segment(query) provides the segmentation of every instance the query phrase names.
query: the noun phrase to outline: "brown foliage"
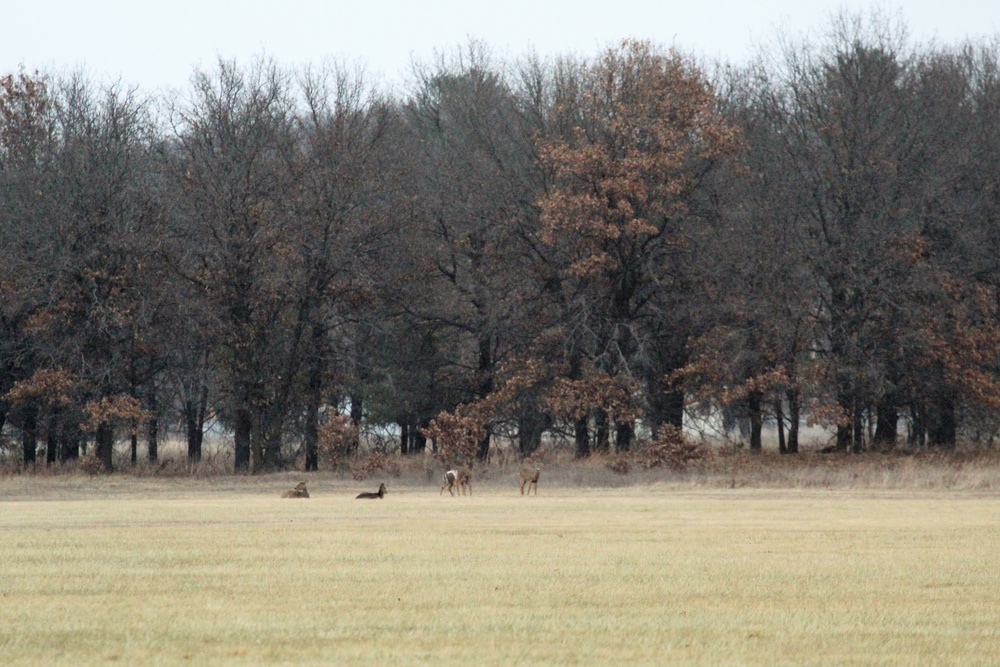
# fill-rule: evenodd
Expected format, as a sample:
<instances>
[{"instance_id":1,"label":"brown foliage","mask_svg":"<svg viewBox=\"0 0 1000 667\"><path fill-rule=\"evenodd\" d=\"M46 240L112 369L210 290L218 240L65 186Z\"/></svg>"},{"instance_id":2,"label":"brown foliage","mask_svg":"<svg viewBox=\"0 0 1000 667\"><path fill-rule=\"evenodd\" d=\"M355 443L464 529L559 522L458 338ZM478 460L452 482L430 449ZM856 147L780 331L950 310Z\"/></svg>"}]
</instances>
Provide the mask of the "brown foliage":
<instances>
[{"instance_id":1,"label":"brown foliage","mask_svg":"<svg viewBox=\"0 0 1000 667\"><path fill-rule=\"evenodd\" d=\"M44 121L52 105L48 92L48 82L46 77L38 72L29 74L22 70L17 75L9 74L0 78L0 157L15 153L15 146L19 146L29 157L35 146L44 140L47 132Z\"/></svg>"},{"instance_id":2,"label":"brown foliage","mask_svg":"<svg viewBox=\"0 0 1000 667\"><path fill-rule=\"evenodd\" d=\"M376 452L360 458L355 461L351 464L351 469L352 477L356 480L363 480L369 478L375 473L382 472L394 477L398 477L401 473L401 469L398 461L394 458L382 453Z\"/></svg>"},{"instance_id":3,"label":"brown foliage","mask_svg":"<svg viewBox=\"0 0 1000 667\"><path fill-rule=\"evenodd\" d=\"M357 452L359 439L358 429L348 415L333 414L319 426L318 435L318 446L320 455L323 460L338 468L343 466L347 460Z\"/></svg>"},{"instance_id":4,"label":"brown foliage","mask_svg":"<svg viewBox=\"0 0 1000 667\"><path fill-rule=\"evenodd\" d=\"M631 456L627 454L618 454L609 458L606 463L607 467L614 472L621 475L627 475L632 470Z\"/></svg>"},{"instance_id":5,"label":"brown foliage","mask_svg":"<svg viewBox=\"0 0 1000 667\"><path fill-rule=\"evenodd\" d=\"M681 238L664 235L664 224L687 211L685 197L696 184L693 169L697 164L733 153L738 143L736 131L717 113L714 92L695 64L674 52L662 53L646 42L624 41L618 49L610 49L586 71L581 99L581 121L570 137L543 142L538 150L542 164L554 174L557 184L540 202L543 243L563 246L572 259L566 273L574 277L597 276L622 270L629 254L653 239L671 246L685 243Z\"/></svg>"},{"instance_id":6,"label":"brown foliage","mask_svg":"<svg viewBox=\"0 0 1000 667\"><path fill-rule=\"evenodd\" d=\"M634 399L639 389L638 383L632 378L595 373L579 379L558 378L543 399L543 407L559 419L573 420L585 417L594 409L604 409L612 421L628 421L639 417L639 410L635 403Z\"/></svg>"},{"instance_id":7,"label":"brown foliage","mask_svg":"<svg viewBox=\"0 0 1000 667\"><path fill-rule=\"evenodd\" d=\"M80 427L87 432L96 432L102 423L124 423L135 424L147 418L150 414L141 407L139 400L130 396L117 396L113 397L103 397L95 401L90 401L83 406L83 413L86 420Z\"/></svg>"},{"instance_id":8,"label":"brown foliage","mask_svg":"<svg viewBox=\"0 0 1000 667\"><path fill-rule=\"evenodd\" d=\"M441 412L422 432L425 436L435 441L438 451L438 456L446 462L469 465L474 459L478 450L478 446L485 436L486 431L482 423L476 417L460 415L456 409L456 413Z\"/></svg>"},{"instance_id":9,"label":"brown foliage","mask_svg":"<svg viewBox=\"0 0 1000 667\"><path fill-rule=\"evenodd\" d=\"M713 456L712 450L705 445L686 437L682 430L670 425L664 425L660 430L658 437L631 452L617 455L608 460L607 467L616 473L624 475L629 473L633 467L643 470L666 468L676 471L685 470L692 463L712 460Z\"/></svg>"},{"instance_id":10,"label":"brown foliage","mask_svg":"<svg viewBox=\"0 0 1000 667\"><path fill-rule=\"evenodd\" d=\"M103 461L95 455L89 455L81 458L78 464L78 469L91 476L95 476L106 472Z\"/></svg>"},{"instance_id":11,"label":"brown foliage","mask_svg":"<svg viewBox=\"0 0 1000 667\"><path fill-rule=\"evenodd\" d=\"M995 291L982 285L968 285L956 279L950 279L948 287L953 303L946 317L930 320L919 332L925 342L924 364L929 367L940 364L946 380L959 389L965 399L991 410L1000 410L1000 383L995 372L997 360L1000 356L1000 309Z\"/></svg>"},{"instance_id":12,"label":"brown foliage","mask_svg":"<svg viewBox=\"0 0 1000 667\"><path fill-rule=\"evenodd\" d=\"M685 436L682 429L669 425L663 425L660 430L658 437L636 452L636 464L643 469L666 467L676 470L682 470L688 467L693 462L710 460L713 452L706 446Z\"/></svg>"},{"instance_id":13,"label":"brown foliage","mask_svg":"<svg viewBox=\"0 0 1000 667\"><path fill-rule=\"evenodd\" d=\"M30 378L15 383L13 388L2 397L13 405L27 404L33 402L42 402L55 406L67 407L72 403L72 393L78 384L74 374L64 368L55 369L42 369L34 373Z\"/></svg>"}]
</instances>

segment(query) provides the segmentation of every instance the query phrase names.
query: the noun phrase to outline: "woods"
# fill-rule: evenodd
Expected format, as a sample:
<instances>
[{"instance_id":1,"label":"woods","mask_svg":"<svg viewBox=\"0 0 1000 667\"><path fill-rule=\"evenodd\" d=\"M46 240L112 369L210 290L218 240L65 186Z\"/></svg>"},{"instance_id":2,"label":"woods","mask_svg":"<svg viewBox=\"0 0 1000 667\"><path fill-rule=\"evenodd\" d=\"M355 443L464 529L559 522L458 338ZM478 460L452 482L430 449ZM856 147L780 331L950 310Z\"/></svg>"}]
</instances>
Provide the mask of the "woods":
<instances>
[{"instance_id":1,"label":"woods","mask_svg":"<svg viewBox=\"0 0 1000 667\"><path fill-rule=\"evenodd\" d=\"M776 423L782 454L799 452L798 428L806 422L830 427L835 449L858 452L899 443L947 448L966 438L993 441L1000 396L1000 43L912 45L903 26L876 15L836 17L820 41L783 39L748 65L708 64L651 43L626 41L590 58L563 56L500 59L478 42L419 66L405 92L384 91L365 71L335 64L292 71L266 58L194 71L188 90L154 98L124 84L96 85L85 76L23 70L0 77L0 441L26 465L74 460L91 444L104 470L112 471L114 443L129 440L134 463L141 441L151 462L168 431L187 441L188 460L198 462L207 428L231 437L234 472L319 467L325 425L340 414L357 428L386 427L404 456L435 446L450 466L486 459L495 438L509 439L525 457L541 447L544 435L571 443L576 456L627 451L675 434L692 416L717 415L749 424L749 449L759 451L764 421Z\"/></svg>"}]
</instances>

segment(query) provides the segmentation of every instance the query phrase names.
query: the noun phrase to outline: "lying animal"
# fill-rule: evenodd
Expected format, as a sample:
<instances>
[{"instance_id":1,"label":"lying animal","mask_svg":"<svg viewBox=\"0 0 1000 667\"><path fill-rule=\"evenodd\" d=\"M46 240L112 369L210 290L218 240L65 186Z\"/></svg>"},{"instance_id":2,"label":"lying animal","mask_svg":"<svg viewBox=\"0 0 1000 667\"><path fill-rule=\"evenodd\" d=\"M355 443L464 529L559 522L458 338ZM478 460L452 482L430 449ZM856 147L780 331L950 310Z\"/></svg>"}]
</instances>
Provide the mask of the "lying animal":
<instances>
[{"instance_id":1,"label":"lying animal","mask_svg":"<svg viewBox=\"0 0 1000 667\"><path fill-rule=\"evenodd\" d=\"M379 488L377 492L364 492L359 494L355 499L376 499L374 498L382 499L386 495L387 491L385 484L381 483Z\"/></svg>"},{"instance_id":2,"label":"lying animal","mask_svg":"<svg viewBox=\"0 0 1000 667\"><path fill-rule=\"evenodd\" d=\"M282 494L281 498L310 498L305 482L300 482L294 489L286 491Z\"/></svg>"}]
</instances>

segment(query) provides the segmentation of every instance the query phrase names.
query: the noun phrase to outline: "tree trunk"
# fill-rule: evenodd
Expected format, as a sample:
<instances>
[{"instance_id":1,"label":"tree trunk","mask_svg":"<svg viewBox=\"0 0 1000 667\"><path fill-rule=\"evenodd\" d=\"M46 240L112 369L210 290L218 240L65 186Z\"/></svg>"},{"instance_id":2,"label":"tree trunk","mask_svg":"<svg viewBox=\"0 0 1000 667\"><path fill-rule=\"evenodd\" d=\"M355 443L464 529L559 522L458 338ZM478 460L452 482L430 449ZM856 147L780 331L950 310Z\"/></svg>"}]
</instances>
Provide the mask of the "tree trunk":
<instances>
[{"instance_id":1,"label":"tree trunk","mask_svg":"<svg viewBox=\"0 0 1000 667\"><path fill-rule=\"evenodd\" d=\"M953 396L948 395L940 397L931 414L928 426L928 445L945 448L954 448L957 442L957 424L955 402Z\"/></svg>"},{"instance_id":2,"label":"tree trunk","mask_svg":"<svg viewBox=\"0 0 1000 667\"><path fill-rule=\"evenodd\" d=\"M858 454L863 451L864 443L864 412L862 404L860 400L856 400L852 418L853 432L852 439L853 441L852 452Z\"/></svg>"},{"instance_id":3,"label":"tree trunk","mask_svg":"<svg viewBox=\"0 0 1000 667\"><path fill-rule=\"evenodd\" d=\"M38 409L32 406L25 409L23 421L22 434L23 463L26 467L35 464L38 437L37 430L37 421Z\"/></svg>"},{"instance_id":4,"label":"tree trunk","mask_svg":"<svg viewBox=\"0 0 1000 667\"><path fill-rule=\"evenodd\" d=\"M113 426L107 421L99 423L96 435L96 448L95 455L102 464L104 471L109 473L113 471L113 455L114 435Z\"/></svg>"},{"instance_id":5,"label":"tree trunk","mask_svg":"<svg viewBox=\"0 0 1000 667\"><path fill-rule=\"evenodd\" d=\"M479 339L479 362L478 367L480 378L480 383L478 391L479 398L485 398L492 393L494 385L493 335L481 335ZM489 454L492 424L485 424L486 436L478 443L477 457L480 462L488 462Z\"/></svg>"},{"instance_id":6,"label":"tree trunk","mask_svg":"<svg viewBox=\"0 0 1000 667\"><path fill-rule=\"evenodd\" d=\"M852 430L854 411L854 402L845 380L842 379L837 381L839 385L837 401L845 421L850 423L838 423L836 435L836 450L846 452L850 450L852 442Z\"/></svg>"},{"instance_id":7,"label":"tree trunk","mask_svg":"<svg viewBox=\"0 0 1000 667\"><path fill-rule=\"evenodd\" d=\"M324 354L326 333L325 328L318 323L314 322L311 330L310 343L312 350L306 383L306 418L304 438L305 452L305 471L318 471L319 430L319 417L323 399L323 374L326 364L326 359Z\"/></svg>"},{"instance_id":8,"label":"tree trunk","mask_svg":"<svg viewBox=\"0 0 1000 667\"><path fill-rule=\"evenodd\" d=\"M551 418L529 406L523 408L518 416L518 447L522 458L529 456L540 448L544 432L551 426Z\"/></svg>"},{"instance_id":9,"label":"tree trunk","mask_svg":"<svg viewBox=\"0 0 1000 667\"><path fill-rule=\"evenodd\" d=\"M406 418L400 418L398 422L400 430L400 452L404 457L410 453L409 448L410 441L409 424Z\"/></svg>"},{"instance_id":10,"label":"tree trunk","mask_svg":"<svg viewBox=\"0 0 1000 667\"><path fill-rule=\"evenodd\" d=\"M750 441L749 448L751 452L762 452L762 411L761 402L762 398L760 392L756 391L751 391L747 397L748 415L750 422Z\"/></svg>"},{"instance_id":11,"label":"tree trunk","mask_svg":"<svg viewBox=\"0 0 1000 667\"><path fill-rule=\"evenodd\" d=\"M58 419L55 415L51 415L48 420L48 425L46 431L46 467L56 462L58 456L59 440L59 423Z\"/></svg>"},{"instance_id":12,"label":"tree trunk","mask_svg":"<svg viewBox=\"0 0 1000 667\"><path fill-rule=\"evenodd\" d=\"M130 463L134 468L137 464L138 434L138 423L134 420L132 420L130 432Z\"/></svg>"},{"instance_id":13,"label":"tree trunk","mask_svg":"<svg viewBox=\"0 0 1000 667\"><path fill-rule=\"evenodd\" d=\"M427 439L420 428L413 427L415 428L411 428L411 446L410 448L411 454L421 454L425 451Z\"/></svg>"},{"instance_id":14,"label":"tree trunk","mask_svg":"<svg viewBox=\"0 0 1000 667\"><path fill-rule=\"evenodd\" d=\"M687 362L686 341L687 335L682 331L667 327L659 330L650 349L651 361L645 375L646 392L649 399L649 414L645 415L648 423L653 432L658 433L661 426L670 425L679 429L683 427L684 405L685 393L664 380L674 372L683 367Z\"/></svg>"},{"instance_id":15,"label":"tree trunk","mask_svg":"<svg viewBox=\"0 0 1000 667\"><path fill-rule=\"evenodd\" d=\"M590 442L590 437L588 425L588 418L585 416L574 421L574 435L576 447L576 458L582 458L589 457L591 453Z\"/></svg>"},{"instance_id":16,"label":"tree trunk","mask_svg":"<svg viewBox=\"0 0 1000 667\"><path fill-rule=\"evenodd\" d=\"M606 411L598 408L595 412L595 427L596 433L594 450L599 453L607 453L610 448L610 435L609 430L608 415Z\"/></svg>"},{"instance_id":17,"label":"tree trunk","mask_svg":"<svg viewBox=\"0 0 1000 667\"><path fill-rule=\"evenodd\" d=\"M248 472L250 466L251 444L252 418L249 407L241 406L236 409L235 415L234 434L235 451L234 452L234 470L237 472Z\"/></svg>"},{"instance_id":18,"label":"tree trunk","mask_svg":"<svg viewBox=\"0 0 1000 667\"><path fill-rule=\"evenodd\" d=\"M786 393L789 409L789 425L787 447L788 454L797 454L799 449L798 437L800 417L800 411L799 394L797 389L788 389Z\"/></svg>"},{"instance_id":19,"label":"tree trunk","mask_svg":"<svg viewBox=\"0 0 1000 667\"><path fill-rule=\"evenodd\" d=\"M360 428L363 422L364 408L364 396L359 392L351 393L349 400L351 404L350 413L350 418L354 426Z\"/></svg>"},{"instance_id":20,"label":"tree trunk","mask_svg":"<svg viewBox=\"0 0 1000 667\"><path fill-rule=\"evenodd\" d=\"M60 428L59 437L60 444L59 457L60 461L65 463L70 460L75 460L79 458L81 445L81 434L77 425L71 425L63 421Z\"/></svg>"},{"instance_id":21,"label":"tree trunk","mask_svg":"<svg viewBox=\"0 0 1000 667\"><path fill-rule=\"evenodd\" d=\"M873 438L875 444L891 447L895 444L897 436L898 416L898 410L894 402L886 397L877 405L876 412L876 429Z\"/></svg>"},{"instance_id":22,"label":"tree trunk","mask_svg":"<svg viewBox=\"0 0 1000 667\"><path fill-rule=\"evenodd\" d=\"M130 445L130 464L133 468L137 465L138 437L139 424L137 419L129 419ZM138 400L136 361L134 355L130 360L128 373L130 386L130 397L135 400Z\"/></svg>"},{"instance_id":23,"label":"tree trunk","mask_svg":"<svg viewBox=\"0 0 1000 667\"><path fill-rule=\"evenodd\" d=\"M918 404L911 407L911 428L909 436L909 445L923 447L926 443L926 420L924 415L924 411Z\"/></svg>"},{"instance_id":24,"label":"tree trunk","mask_svg":"<svg viewBox=\"0 0 1000 667\"><path fill-rule=\"evenodd\" d=\"M159 404L157 394L155 381L151 383L151 388L148 395L148 408L150 412L150 417L147 421L146 430L147 460L151 463L155 463L158 459L159 414Z\"/></svg>"},{"instance_id":25,"label":"tree trunk","mask_svg":"<svg viewBox=\"0 0 1000 667\"><path fill-rule=\"evenodd\" d=\"M252 456L254 457L252 470L255 474L260 472L276 470L283 465L282 452L282 440L283 420L272 411L265 411L270 418L266 424L262 425L258 432L265 435L261 438L252 438ZM260 442L262 446L256 446Z\"/></svg>"},{"instance_id":26,"label":"tree trunk","mask_svg":"<svg viewBox=\"0 0 1000 667\"><path fill-rule=\"evenodd\" d=\"M830 345L835 371L835 381L836 401L843 418L838 424L836 435L836 450L846 452L850 451L853 440L853 421L856 404L857 393L849 364L849 345L848 332L855 330L850 316L855 296L844 286L848 280L843 273L843 267L838 266L828 279L831 284L830 303L831 335Z\"/></svg>"},{"instance_id":27,"label":"tree trunk","mask_svg":"<svg viewBox=\"0 0 1000 667\"><path fill-rule=\"evenodd\" d=\"M208 386L203 384L197 403L189 398L185 403L185 414L188 450L188 463L192 464L200 461L202 457L202 447L204 435L204 423L207 411L208 393Z\"/></svg>"},{"instance_id":28,"label":"tree trunk","mask_svg":"<svg viewBox=\"0 0 1000 667\"><path fill-rule=\"evenodd\" d=\"M485 436L479 441L477 449L477 458L480 462L487 463L489 460L489 456L491 441L491 434L488 426L487 428Z\"/></svg>"},{"instance_id":29,"label":"tree trunk","mask_svg":"<svg viewBox=\"0 0 1000 667\"><path fill-rule=\"evenodd\" d=\"M197 419L197 415L192 401L188 400L185 404L185 411L188 458L189 463L195 463L201 460L201 440L202 428Z\"/></svg>"},{"instance_id":30,"label":"tree trunk","mask_svg":"<svg viewBox=\"0 0 1000 667\"><path fill-rule=\"evenodd\" d=\"M677 427L679 429L683 427L684 405L684 391L666 392L665 409L663 415L663 420L659 422L667 424Z\"/></svg>"},{"instance_id":31,"label":"tree trunk","mask_svg":"<svg viewBox=\"0 0 1000 667\"><path fill-rule=\"evenodd\" d=\"M775 402L775 416L777 429L778 433L779 453L784 454L788 453L785 436L784 414L782 400L779 394L779 398Z\"/></svg>"},{"instance_id":32,"label":"tree trunk","mask_svg":"<svg viewBox=\"0 0 1000 667\"><path fill-rule=\"evenodd\" d=\"M616 429L615 444L617 453L622 453L630 451L634 436L634 422L629 420L616 421Z\"/></svg>"},{"instance_id":33,"label":"tree trunk","mask_svg":"<svg viewBox=\"0 0 1000 667\"><path fill-rule=\"evenodd\" d=\"M147 446L147 460L151 463L156 463L158 459L158 444L159 424L157 415L155 413L147 422L146 442Z\"/></svg>"},{"instance_id":34,"label":"tree trunk","mask_svg":"<svg viewBox=\"0 0 1000 667\"><path fill-rule=\"evenodd\" d=\"M669 403L669 408L667 416L667 423L679 429L683 429L685 399L685 395L683 391L677 391L668 393Z\"/></svg>"},{"instance_id":35,"label":"tree trunk","mask_svg":"<svg viewBox=\"0 0 1000 667\"><path fill-rule=\"evenodd\" d=\"M318 470L318 451L319 429L319 406L315 396L310 392L307 400L304 433L305 461L304 470L307 472Z\"/></svg>"}]
</instances>

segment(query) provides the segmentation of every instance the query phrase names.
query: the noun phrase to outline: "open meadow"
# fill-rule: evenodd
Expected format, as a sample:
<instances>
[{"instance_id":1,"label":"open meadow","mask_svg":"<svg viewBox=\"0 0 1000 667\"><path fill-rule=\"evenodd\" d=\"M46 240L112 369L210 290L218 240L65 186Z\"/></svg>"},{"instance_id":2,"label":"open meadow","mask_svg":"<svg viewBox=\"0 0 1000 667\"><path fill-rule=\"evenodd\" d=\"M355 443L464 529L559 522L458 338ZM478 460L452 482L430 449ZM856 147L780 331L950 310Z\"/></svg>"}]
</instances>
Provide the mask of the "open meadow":
<instances>
[{"instance_id":1,"label":"open meadow","mask_svg":"<svg viewBox=\"0 0 1000 667\"><path fill-rule=\"evenodd\" d=\"M312 498L291 500L278 497L297 478L291 474L248 478L172 480L72 476L39 480L35 498L29 476L0 478L0 664L78 665L87 664L432 664L436 665L609 664L807 665L812 664L994 664L1000 649L1000 496L993 490L701 488L655 483L596 488L542 485L538 496L521 497L514 481L498 478L476 488L474 497L440 496L438 483L396 482L384 500L355 501L354 493L378 486L321 475L308 478Z\"/></svg>"}]
</instances>

